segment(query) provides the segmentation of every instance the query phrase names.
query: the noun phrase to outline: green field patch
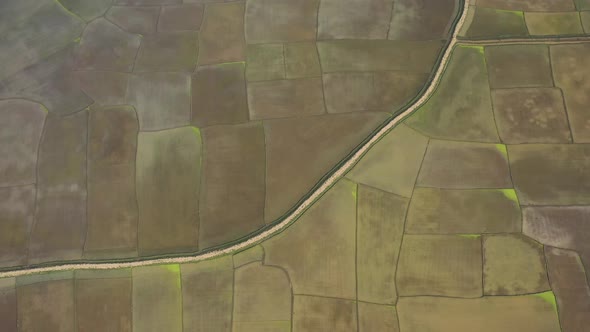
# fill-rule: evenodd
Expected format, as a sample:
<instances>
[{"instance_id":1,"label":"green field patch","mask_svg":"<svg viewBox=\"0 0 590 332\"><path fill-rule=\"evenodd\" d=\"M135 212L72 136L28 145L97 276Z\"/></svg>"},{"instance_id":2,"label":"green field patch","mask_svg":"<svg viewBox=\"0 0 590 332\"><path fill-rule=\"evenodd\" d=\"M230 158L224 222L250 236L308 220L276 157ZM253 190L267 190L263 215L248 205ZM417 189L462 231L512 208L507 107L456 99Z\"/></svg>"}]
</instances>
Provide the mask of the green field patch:
<instances>
[{"instance_id":1,"label":"green field patch","mask_svg":"<svg viewBox=\"0 0 590 332\"><path fill-rule=\"evenodd\" d=\"M196 135L200 138L201 136L201 132L199 128L198 127L194 127L195 126L191 127L191 128Z\"/></svg>"},{"instance_id":2,"label":"green field patch","mask_svg":"<svg viewBox=\"0 0 590 332\"><path fill-rule=\"evenodd\" d=\"M502 153L505 158L508 158L508 154L507 149L505 144L497 144L495 145L497 150Z\"/></svg>"},{"instance_id":3,"label":"green field patch","mask_svg":"<svg viewBox=\"0 0 590 332\"><path fill-rule=\"evenodd\" d=\"M179 264L172 264L168 265L164 265L163 267L167 270L174 273L180 273L180 268Z\"/></svg>"},{"instance_id":4,"label":"green field patch","mask_svg":"<svg viewBox=\"0 0 590 332\"><path fill-rule=\"evenodd\" d=\"M227 66L237 64L241 64L245 65L247 63L244 61L238 61L234 62L226 62L215 65L218 66Z\"/></svg>"},{"instance_id":5,"label":"green field patch","mask_svg":"<svg viewBox=\"0 0 590 332\"><path fill-rule=\"evenodd\" d=\"M504 10L502 9L495 9L497 12L507 14L511 14L524 18L524 12L522 11Z\"/></svg>"},{"instance_id":6,"label":"green field patch","mask_svg":"<svg viewBox=\"0 0 590 332\"><path fill-rule=\"evenodd\" d=\"M458 236L465 238L473 239L481 237L481 234L458 234Z\"/></svg>"},{"instance_id":7,"label":"green field patch","mask_svg":"<svg viewBox=\"0 0 590 332\"><path fill-rule=\"evenodd\" d=\"M552 291L548 291L546 292L534 294L532 295L539 297L545 301L552 305L553 309L557 312L557 305L555 296L553 292Z\"/></svg>"},{"instance_id":8,"label":"green field patch","mask_svg":"<svg viewBox=\"0 0 590 332\"><path fill-rule=\"evenodd\" d=\"M509 199L519 204L519 202L517 194L515 190L513 189L500 189L501 192Z\"/></svg>"},{"instance_id":9,"label":"green field patch","mask_svg":"<svg viewBox=\"0 0 590 332\"><path fill-rule=\"evenodd\" d=\"M473 45L459 45L459 47L467 49L474 49L478 51L479 53L483 55L484 53L484 48L483 46Z\"/></svg>"},{"instance_id":10,"label":"green field patch","mask_svg":"<svg viewBox=\"0 0 590 332\"><path fill-rule=\"evenodd\" d=\"M176 281L176 285L180 290L182 287L181 277L180 270L180 265L178 264L171 264L169 265L165 265L161 267L163 267L168 271L172 273L176 274L175 279L177 279Z\"/></svg>"}]
</instances>

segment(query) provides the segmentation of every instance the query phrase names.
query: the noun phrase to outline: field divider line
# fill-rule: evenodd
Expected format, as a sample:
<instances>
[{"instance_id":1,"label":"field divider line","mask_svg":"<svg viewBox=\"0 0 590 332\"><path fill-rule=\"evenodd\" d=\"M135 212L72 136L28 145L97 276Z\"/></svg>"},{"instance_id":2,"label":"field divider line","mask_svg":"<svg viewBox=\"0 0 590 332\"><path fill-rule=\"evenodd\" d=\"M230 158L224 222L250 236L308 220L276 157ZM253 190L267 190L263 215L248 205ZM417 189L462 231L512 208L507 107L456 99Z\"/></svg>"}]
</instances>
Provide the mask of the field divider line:
<instances>
[{"instance_id":1,"label":"field divider line","mask_svg":"<svg viewBox=\"0 0 590 332\"><path fill-rule=\"evenodd\" d=\"M457 40L457 43L467 45L481 45L485 46L502 45L525 44L572 44L590 42L590 36L563 37L553 36L541 37L522 38L518 38L476 39L465 39L461 38Z\"/></svg>"}]
</instances>

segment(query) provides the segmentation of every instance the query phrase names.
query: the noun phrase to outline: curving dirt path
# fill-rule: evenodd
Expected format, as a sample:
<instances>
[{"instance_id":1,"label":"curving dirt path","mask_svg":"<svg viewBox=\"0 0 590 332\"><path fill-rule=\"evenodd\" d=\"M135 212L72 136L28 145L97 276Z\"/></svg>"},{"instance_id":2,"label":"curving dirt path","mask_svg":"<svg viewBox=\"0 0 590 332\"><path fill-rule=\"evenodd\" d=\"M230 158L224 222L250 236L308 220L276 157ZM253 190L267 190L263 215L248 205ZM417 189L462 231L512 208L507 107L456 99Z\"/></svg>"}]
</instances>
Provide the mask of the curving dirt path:
<instances>
[{"instance_id":1,"label":"curving dirt path","mask_svg":"<svg viewBox=\"0 0 590 332\"><path fill-rule=\"evenodd\" d=\"M254 0L233 2L192 0L7 0L1 5L0 16L16 16L1 22L0 59L7 63L0 71L1 148L9 158L0 162L0 196L19 197L24 206L18 210L6 199L0 206L0 233L11 235L0 239L0 271L73 263L122 262L199 254L226 247L265 231L285 218L378 130L422 95L436 70L459 17L462 0L428 0L423 4L402 0L393 9L392 0L324 0Z\"/></svg>"},{"instance_id":2,"label":"curving dirt path","mask_svg":"<svg viewBox=\"0 0 590 332\"><path fill-rule=\"evenodd\" d=\"M151 259L131 262L107 263L59 264L45 267L18 269L0 272L0 278L21 276L39 273L61 271L77 269L89 269L100 270L135 267L162 264L196 262L210 259L237 252L249 247L273 236L286 228L300 217L303 213L307 209L354 166L368 150L404 119L413 113L427 101L436 89L442 74L448 63L453 49L458 42L457 37L465 21L469 0L465 0L457 23L453 31L451 39L443 55L431 82L420 98L392 120L374 135L353 155L342 165L318 188L287 217L281 222L269 229L252 237L243 240L229 247L200 254L179 257Z\"/></svg>"},{"instance_id":3,"label":"curving dirt path","mask_svg":"<svg viewBox=\"0 0 590 332\"><path fill-rule=\"evenodd\" d=\"M79 269L89 269L100 270L135 267L161 264L197 262L210 259L237 252L261 242L282 231L295 221L316 201L360 160L366 152L398 124L422 106L433 94L450 59L450 55L457 44L491 45L498 44L553 43L567 44L590 41L590 37L556 37L552 36L532 38L519 38L470 40L458 39L459 33L465 24L470 0L465 0L463 7L447 48L444 52L439 65L428 87L419 99L375 134L353 155L328 178L304 201L289 215L281 222L262 232L223 249L215 250L197 254L166 258L146 259L139 258L135 261L111 263L60 263L43 267L16 269L0 272L0 278L21 276L31 274Z\"/></svg>"}]
</instances>

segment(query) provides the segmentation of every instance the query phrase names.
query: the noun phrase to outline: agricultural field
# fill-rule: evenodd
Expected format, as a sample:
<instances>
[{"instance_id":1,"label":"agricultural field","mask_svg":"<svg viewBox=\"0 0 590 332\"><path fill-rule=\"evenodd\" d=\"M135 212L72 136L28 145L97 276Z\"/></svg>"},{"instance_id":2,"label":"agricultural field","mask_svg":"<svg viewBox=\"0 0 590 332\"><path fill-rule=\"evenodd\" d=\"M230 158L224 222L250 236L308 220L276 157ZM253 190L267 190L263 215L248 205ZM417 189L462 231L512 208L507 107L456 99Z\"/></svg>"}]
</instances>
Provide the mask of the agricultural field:
<instances>
[{"instance_id":1,"label":"agricultural field","mask_svg":"<svg viewBox=\"0 0 590 332\"><path fill-rule=\"evenodd\" d=\"M7 198L0 203L0 233L9 235L0 237L0 268L70 261L122 259L198 252L230 243L263 228L281 218L370 133L420 93L433 73L459 7L455 0L431 1L424 7L406 0L393 7L391 1L371 0L367 4L350 0L346 10L335 0L252 0L245 2L158 0L42 0L9 0L2 5L0 56L3 65L0 71L0 148L7 157L0 161L0 195Z\"/></svg>"},{"instance_id":2,"label":"agricultural field","mask_svg":"<svg viewBox=\"0 0 590 332\"><path fill-rule=\"evenodd\" d=\"M0 159L0 331L205 331L252 332L256 331L459 332L467 331L584 332L590 327L590 40L584 36L590 2L583 0L386 1L382 0L248 0L244 2L158 0L19 2L5 6L15 13L33 12L33 16L0 19L0 31L11 37L0 41L0 55L12 64L0 71L0 152L9 157ZM37 45L27 45L26 57L9 56L14 48L25 47L15 40L43 32L43 27L26 32L21 28L46 15L57 30ZM395 125L348 167L342 160L383 122L393 120ZM298 216L293 209L310 191L320 193ZM424 101L408 114L402 112L425 92ZM326 175L333 169L346 170L332 182ZM47 57L42 53L61 42L64 46ZM276 223L289 214L297 217L289 224ZM219 246L228 249L222 253L207 251ZM151 258L168 257L165 265ZM323 191L318 182L331 184Z\"/></svg>"},{"instance_id":3,"label":"agricultural field","mask_svg":"<svg viewBox=\"0 0 590 332\"><path fill-rule=\"evenodd\" d=\"M564 37L570 37L590 35L590 2L586 0L539 0L535 1L525 0L475 0L470 2L469 11L467 15L467 21L460 34L461 38L470 39L513 38L530 38L547 36Z\"/></svg>"}]
</instances>

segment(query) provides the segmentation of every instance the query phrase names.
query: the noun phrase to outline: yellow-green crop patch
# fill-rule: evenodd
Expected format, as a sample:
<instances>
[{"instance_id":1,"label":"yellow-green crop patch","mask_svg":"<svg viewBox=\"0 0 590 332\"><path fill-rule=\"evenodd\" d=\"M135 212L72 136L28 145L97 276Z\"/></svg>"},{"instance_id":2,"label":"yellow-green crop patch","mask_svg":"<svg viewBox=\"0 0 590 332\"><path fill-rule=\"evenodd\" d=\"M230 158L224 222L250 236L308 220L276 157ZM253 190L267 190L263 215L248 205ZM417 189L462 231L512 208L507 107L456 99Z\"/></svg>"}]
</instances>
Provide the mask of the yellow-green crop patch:
<instances>
[{"instance_id":1,"label":"yellow-green crop patch","mask_svg":"<svg viewBox=\"0 0 590 332\"><path fill-rule=\"evenodd\" d=\"M458 236L465 238L473 239L481 237L481 235L479 234L459 234Z\"/></svg>"},{"instance_id":2,"label":"yellow-green crop patch","mask_svg":"<svg viewBox=\"0 0 590 332\"><path fill-rule=\"evenodd\" d=\"M502 153L505 158L508 158L508 154L507 149L505 144L496 144L496 149Z\"/></svg>"},{"instance_id":3,"label":"yellow-green crop patch","mask_svg":"<svg viewBox=\"0 0 590 332\"><path fill-rule=\"evenodd\" d=\"M552 305L553 308L556 312L557 310L557 305L555 296L553 292L551 291L546 291L548 292L538 293L533 295L541 298L545 301Z\"/></svg>"},{"instance_id":4,"label":"yellow-green crop patch","mask_svg":"<svg viewBox=\"0 0 590 332\"><path fill-rule=\"evenodd\" d=\"M509 199L519 204L519 202L517 194L515 190L513 189L500 189L501 192Z\"/></svg>"},{"instance_id":5,"label":"yellow-green crop patch","mask_svg":"<svg viewBox=\"0 0 590 332\"><path fill-rule=\"evenodd\" d=\"M459 47L469 49L474 49L476 50L483 55L484 53L484 48L483 46L475 45L459 45Z\"/></svg>"}]
</instances>

